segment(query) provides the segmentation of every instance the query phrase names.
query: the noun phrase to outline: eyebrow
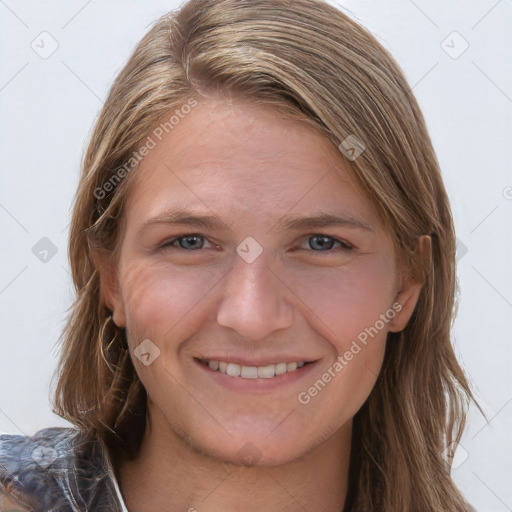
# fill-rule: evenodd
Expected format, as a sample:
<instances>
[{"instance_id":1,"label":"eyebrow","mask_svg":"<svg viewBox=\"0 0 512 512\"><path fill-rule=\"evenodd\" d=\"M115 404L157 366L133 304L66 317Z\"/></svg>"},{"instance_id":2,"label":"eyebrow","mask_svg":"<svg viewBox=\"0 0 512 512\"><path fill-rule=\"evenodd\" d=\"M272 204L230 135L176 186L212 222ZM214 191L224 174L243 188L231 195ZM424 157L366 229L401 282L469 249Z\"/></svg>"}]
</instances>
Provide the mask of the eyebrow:
<instances>
[{"instance_id":1,"label":"eyebrow","mask_svg":"<svg viewBox=\"0 0 512 512\"><path fill-rule=\"evenodd\" d=\"M309 216L298 217L288 214L279 219L273 228L295 230L311 229L335 226L339 226L363 229L370 231L374 231L367 222L349 215L335 215L322 212L319 212Z\"/></svg>"},{"instance_id":2,"label":"eyebrow","mask_svg":"<svg viewBox=\"0 0 512 512\"><path fill-rule=\"evenodd\" d=\"M277 221L269 231L276 229L287 230L300 230L339 226L361 229L369 231L373 231L372 227L366 222L361 219L348 215L335 215L321 212L306 216L295 216L290 214L286 214ZM184 209L180 208L165 212L146 221L141 227L140 231L144 230L146 227L157 224L172 224L187 225L193 227L198 227L204 229L229 229L226 223L222 222L216 215L197 214Z\"/></svg>"}]
</instances>

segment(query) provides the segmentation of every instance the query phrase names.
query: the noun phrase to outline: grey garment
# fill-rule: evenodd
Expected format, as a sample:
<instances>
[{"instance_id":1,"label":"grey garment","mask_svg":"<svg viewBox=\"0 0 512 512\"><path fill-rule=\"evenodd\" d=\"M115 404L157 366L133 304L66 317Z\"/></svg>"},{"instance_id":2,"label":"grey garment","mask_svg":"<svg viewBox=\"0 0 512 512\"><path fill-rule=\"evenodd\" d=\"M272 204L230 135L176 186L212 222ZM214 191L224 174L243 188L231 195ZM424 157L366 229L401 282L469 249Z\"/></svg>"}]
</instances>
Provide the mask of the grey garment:
<instances>
[{"instance_id":1,"label":"grey garment","mask_svg":"<svg viewBox=\"0 0 512 512\"><path fill-rule=\"evenodd\" d=\"M18 435L0 435L0 512L2 508L2 499L20 502L20 510L27 510L35 512L122 512L127 510L120 501L116 482L104 443L100 440L86 438L77 428L46 428L29 437Z\"/></svg>"}]
</instances>

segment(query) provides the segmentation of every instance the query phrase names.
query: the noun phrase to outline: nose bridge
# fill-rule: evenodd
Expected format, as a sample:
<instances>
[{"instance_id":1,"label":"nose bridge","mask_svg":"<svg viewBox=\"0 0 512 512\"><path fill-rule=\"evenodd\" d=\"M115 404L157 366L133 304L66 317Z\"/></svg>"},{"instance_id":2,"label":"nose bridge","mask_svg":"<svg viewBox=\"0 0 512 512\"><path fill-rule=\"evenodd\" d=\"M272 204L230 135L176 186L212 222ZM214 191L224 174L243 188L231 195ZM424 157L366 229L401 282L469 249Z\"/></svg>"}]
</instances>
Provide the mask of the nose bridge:
<instances>
[{"instance_id":1,"label":"nose bridge","mask_svg":"<svg viewBox=\"0 0 512 512\"><path fill-rule=\"evenodd\" d=\"M276 329L282 329L291 325L292 317L292 308L287 298L286 289L274 272L269 266L271 257L263 251L254 261L249 262L237 254L233 261L232 266L225 278L221 302L218 309L217 320L220 325L234 329L241 335L248 338L259 339L264 337Z\"/></svg>"}]
</instances>

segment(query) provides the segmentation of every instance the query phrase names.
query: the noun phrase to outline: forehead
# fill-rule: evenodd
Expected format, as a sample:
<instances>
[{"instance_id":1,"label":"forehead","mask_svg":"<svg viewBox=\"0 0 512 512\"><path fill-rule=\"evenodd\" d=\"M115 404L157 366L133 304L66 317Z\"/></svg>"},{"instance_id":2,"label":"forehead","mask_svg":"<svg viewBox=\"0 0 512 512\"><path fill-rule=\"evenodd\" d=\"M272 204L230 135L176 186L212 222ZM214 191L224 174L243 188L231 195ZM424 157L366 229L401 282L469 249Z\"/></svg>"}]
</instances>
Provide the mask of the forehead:
<instances>
[{"instance_id":1,"label":"forehead","mask_svg":"<svg viewBox=\"0 0 512 512\"><path fill-rule=\"evenodd\" d=\"M185 115L155 142L155 146L140 164L135 174L128 203L128 211L135 209L141 214L154 214L167 204L180 202L179 206L195 203L214 210L225 204L236 205L254 214L272 211L281 214L295 208L310 210L326 206L369 214L372 207L363 195L346 163L336 147L327 137L304 122L287 118L272 108L238 100L216 99L201 103Z\"/></svg>"}]
</instances>

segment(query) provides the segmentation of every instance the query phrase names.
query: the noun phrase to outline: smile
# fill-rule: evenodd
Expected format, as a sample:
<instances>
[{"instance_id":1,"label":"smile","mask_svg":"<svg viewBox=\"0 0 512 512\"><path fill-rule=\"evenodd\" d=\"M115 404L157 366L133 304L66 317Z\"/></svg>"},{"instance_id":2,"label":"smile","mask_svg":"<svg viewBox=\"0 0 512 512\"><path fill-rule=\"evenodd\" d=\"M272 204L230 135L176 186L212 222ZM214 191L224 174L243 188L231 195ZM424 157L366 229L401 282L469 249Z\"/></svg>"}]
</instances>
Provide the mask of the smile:
<instances>
[{"instance_id":1,"label":"smile","mask_svg":"<svg viewBox=\"0 0 512 512\"><path fill-rule=\"evenodd\" d=\"M246 366L224 361L210 360L199 359L200 362L212 370L229 376L234 378L251 379L270 379L288 373L293 373L298 369L309 363L304 361L290 362L283 362L275 364L270 364L263 366Z\"/></svg>"}]
</instances>

